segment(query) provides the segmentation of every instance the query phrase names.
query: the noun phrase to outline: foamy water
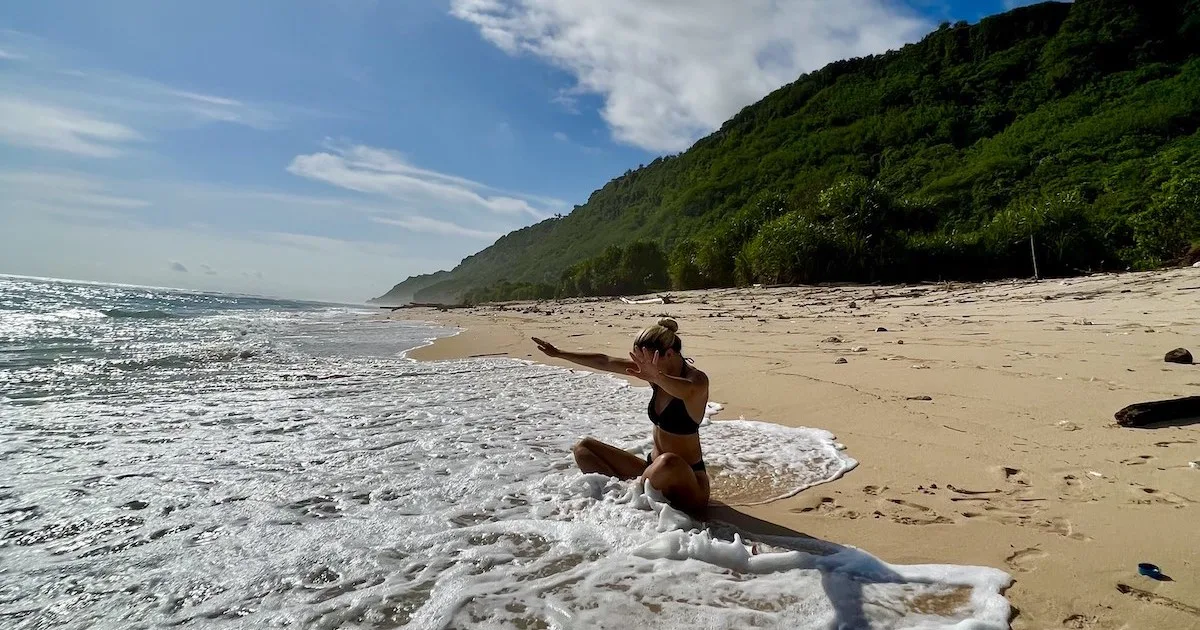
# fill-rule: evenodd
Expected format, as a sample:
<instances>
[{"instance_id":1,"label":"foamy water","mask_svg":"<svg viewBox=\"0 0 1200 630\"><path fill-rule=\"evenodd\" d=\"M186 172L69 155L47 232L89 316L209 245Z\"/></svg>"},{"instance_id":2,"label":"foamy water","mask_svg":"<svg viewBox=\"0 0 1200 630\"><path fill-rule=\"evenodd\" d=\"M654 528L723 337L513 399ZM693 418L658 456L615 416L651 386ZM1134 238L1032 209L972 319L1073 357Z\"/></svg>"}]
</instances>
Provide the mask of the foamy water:
<instances>
[{"instance_id":1,"label":"foamy water","mask_svg":"<svg viewBox=\"0 0 1200 630\"><path fill-rule=\"evenodd\" d=\"M352 309L264 301L223 303L211 296L0 279L0 458L0 628L605 628L862 628L1007 628L1006 575L990 568L887 565L864 552L817 540L743 535L721 522L698 523L662 503L652 489L574 470L568 447L585 434L643 453L651 444L644 410L649 391L608 377L504 359L416 363L400 353L448 331L419 324L371 321ZM716 497L733 504L763 502L839 477L855 464L825 431L715 419L700 429Z\"/></svg>"}]
</instances>

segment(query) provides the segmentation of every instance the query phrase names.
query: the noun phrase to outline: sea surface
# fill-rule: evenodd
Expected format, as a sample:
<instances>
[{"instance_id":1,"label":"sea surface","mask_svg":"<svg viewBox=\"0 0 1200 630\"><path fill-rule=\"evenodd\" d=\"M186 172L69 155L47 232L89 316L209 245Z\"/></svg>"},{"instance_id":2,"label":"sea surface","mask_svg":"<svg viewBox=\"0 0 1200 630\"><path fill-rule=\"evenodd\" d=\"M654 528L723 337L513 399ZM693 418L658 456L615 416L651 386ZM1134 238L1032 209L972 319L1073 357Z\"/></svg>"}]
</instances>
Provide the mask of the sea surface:
<instances>
[{"instance_id":1,"label":"sea surface","mask_svg":"<svg viewBox=\"0 0 1200 630\"><path fill-rule=\"evenodd\" d=\"M0 276L0 628L204 628L1007 628L1009 607L1000 593L1009 576L992 569L943 565L891 566L860 550L798 536L752 535L716 518L702 523L670 508L652 488L575 471L568 447L587 434L642 453L650 447L645 390L609 377L500 358L420 364L403 353L454 331L418 322L384 321L369 309L240 296ZM717 499L747 505L787 496L843 475L856 464L828 432L749 421L711 419L700 429Z\"/></svg>"}]
</instances>

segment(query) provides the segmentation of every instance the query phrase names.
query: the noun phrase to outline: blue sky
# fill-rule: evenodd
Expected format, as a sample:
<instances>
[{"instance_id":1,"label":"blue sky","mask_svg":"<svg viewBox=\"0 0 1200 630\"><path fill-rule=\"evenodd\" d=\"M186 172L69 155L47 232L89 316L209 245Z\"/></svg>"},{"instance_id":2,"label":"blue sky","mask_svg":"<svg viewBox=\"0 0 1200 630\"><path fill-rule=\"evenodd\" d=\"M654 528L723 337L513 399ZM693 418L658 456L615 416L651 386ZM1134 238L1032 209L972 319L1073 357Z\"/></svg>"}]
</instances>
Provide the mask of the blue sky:
<instances>
[{"instance_id":1,"label":"blue sky","mask_svg":"<svg viewBox=\"0 0 1200 630\"><path fill-rule=\"evenodd\" d=\"M837 59L887 50L920 38L943 20L975 20L1025 2L1009 0L400 0L211 0L204 2L128 0L94 3L45 0L0 5L0 250L0 272L352 301L380 294L408 275L450 267L502 234L572 208L612 177L663 154L681 151L740 109L803 73Z\"/></svg>"}]
</instances>

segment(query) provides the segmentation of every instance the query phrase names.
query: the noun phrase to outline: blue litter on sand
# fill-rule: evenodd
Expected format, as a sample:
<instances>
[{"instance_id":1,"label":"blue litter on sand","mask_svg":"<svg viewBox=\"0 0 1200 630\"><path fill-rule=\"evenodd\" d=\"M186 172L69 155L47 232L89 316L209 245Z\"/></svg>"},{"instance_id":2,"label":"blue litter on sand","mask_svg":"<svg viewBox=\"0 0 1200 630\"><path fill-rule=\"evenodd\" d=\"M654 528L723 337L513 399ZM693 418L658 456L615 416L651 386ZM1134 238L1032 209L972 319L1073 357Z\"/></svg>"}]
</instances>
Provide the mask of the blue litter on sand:
<instances>
[{"instance_id":1,"label":"blue litter on sand","mask_svg":"<svg viewBox=\"0 0 1200 630\"><path fill-rule=\"evenodd\" d=\"M1160 569L1156 565L1149 563L1139 563L1138 568L1139 574L1154 579L1159 579L1163 577Z\"/></svg>"}]
</instances>

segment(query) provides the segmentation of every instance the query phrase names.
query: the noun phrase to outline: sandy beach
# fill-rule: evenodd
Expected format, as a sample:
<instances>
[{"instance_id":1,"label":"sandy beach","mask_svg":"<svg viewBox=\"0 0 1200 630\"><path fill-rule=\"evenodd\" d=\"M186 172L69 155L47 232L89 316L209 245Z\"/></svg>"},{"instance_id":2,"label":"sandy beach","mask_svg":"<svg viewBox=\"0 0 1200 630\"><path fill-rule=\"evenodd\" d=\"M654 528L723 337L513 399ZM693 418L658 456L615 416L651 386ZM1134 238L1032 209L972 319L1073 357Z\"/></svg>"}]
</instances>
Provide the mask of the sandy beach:
<instances>
[{"instance_id":1,"label":"sandy beach","mask_svg":"<svg viewBox=\"0 0 1200 630\"><path fill-rule=\"evenodd\" d=\"M537 335L565 349L625 354L636 331L666 314L678 320L686 354L711 376L712 399L726 405L719 419L747 418L831 430L860 465L841 479L774 503L737 508L780 528L863 549L893 563L953 563L991 566L1010 572L1015 582L1006 594L1016 612L1012 628L1200 628L1200 423L1144 429L1116 427L1113 413L1131 403L1200 393L1200 366L1164 363L1164 353L1179 346L1200 353L1200 269L1031 282L855 287L748 288L671 293L671 304L630 304L611 298L497 305L443 312L426 309L397 310L390 318L431 320L466 330L413 353L421 361L489 355L548 361L527 339ZM1155 562L1172 581L1155 581L1137 574L1138 562Z\"/></svg>"}]
</instances>

